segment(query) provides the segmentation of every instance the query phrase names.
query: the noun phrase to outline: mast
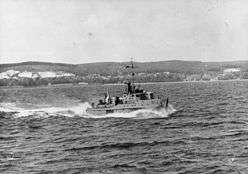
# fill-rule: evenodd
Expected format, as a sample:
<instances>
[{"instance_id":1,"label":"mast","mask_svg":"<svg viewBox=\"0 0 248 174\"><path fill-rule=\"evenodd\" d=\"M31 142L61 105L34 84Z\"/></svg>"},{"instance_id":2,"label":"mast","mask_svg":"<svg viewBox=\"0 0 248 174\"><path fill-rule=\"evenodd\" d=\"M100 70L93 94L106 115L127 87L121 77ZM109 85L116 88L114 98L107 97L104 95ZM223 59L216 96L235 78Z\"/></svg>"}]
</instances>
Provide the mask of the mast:
<instances>
[{"instance_id":1,"label":"mast","mask_svg":"<svg viewBox=\"0 0 248 174\"><path fill-rule=\"evenodd\" d=\"M132 70L132 85L134 85L134 76L135 74ZM133 60L133 58L131 58L131 68L134 69Z\"/></svg>"},{"instance_id":2,"label":"mast","mask_svg":"<svg viewBox=\"0 0 248 174\"><path fill-rule=\"evenodd\" d=\"M134 89L135 89L134 82L134 76L135 74L132 69L131 73L131 77L132 76L130 81L126 84L128 84L128 93L131 92L129 93L133 93ZM126 68L130 68L134 69L133 58L131 58L131 63L130 61L131 65L127 65Z\"/></svg>"}]
</instances>

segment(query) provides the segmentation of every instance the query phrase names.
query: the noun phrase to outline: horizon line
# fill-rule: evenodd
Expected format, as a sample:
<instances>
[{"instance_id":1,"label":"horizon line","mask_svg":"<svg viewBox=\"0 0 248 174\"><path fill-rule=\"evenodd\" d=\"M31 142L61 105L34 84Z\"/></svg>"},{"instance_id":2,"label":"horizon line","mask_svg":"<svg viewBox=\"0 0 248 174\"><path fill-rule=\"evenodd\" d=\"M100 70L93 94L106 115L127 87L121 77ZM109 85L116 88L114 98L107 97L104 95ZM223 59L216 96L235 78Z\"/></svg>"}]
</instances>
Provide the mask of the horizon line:
<instances>
[{"instance_id":1,"label":"horizon line","mask_svg":"<svg viewBox=\"0 0 248 174\"><path fill-rule=\"evenodd\" d=\"M129 62L132 60L128 61L105 61L107 62L101 61L92 62L78 63L74 64L74 63L61 62L57 62L37 61L30 60L30 61L17 62L5 63L0 63L0 65L16 64L31 63L45 63L60 64L77 65L83 64L87 64L102 63L124 63ZM165 62L177 61L186 62L193 62L210 63L215 63L232 62L247 62L248 60L229 60L219 61L221 60L215 61L210 61L194 60L188 60L176 59L166 60L150 61L135 61L135 58L133 62L140 63L148 63Z\"/></svg>"}]
</instances>

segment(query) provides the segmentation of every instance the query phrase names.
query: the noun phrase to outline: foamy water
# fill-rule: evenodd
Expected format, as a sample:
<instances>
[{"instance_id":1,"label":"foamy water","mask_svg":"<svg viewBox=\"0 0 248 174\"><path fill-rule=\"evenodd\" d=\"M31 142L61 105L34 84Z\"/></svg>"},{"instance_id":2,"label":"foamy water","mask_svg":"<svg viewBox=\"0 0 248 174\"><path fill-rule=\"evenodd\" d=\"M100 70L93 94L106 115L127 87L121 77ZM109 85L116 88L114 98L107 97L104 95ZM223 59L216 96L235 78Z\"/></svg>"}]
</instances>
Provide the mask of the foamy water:
<instances>
[{"instance_id":1,"label":"foamy water","mask_svg":"<svg viewBox=\"0 0 248 174\"><path fill-rule=\"evenodd\" d=\"M91 107L89 103L85 102L86 103L80 103L74 106L66 107L50 107L31 109L27 109L27 107L22 108L15 105L15 103L1 103L0 106L0 111L4 112L8 112L15 113L14 115L16 118L23 117L31 116L42 117L59 116L63 116L72 117L77 116L89 118L108 118L112 117L117 118L143 118L162 117L166 117L175 112L176 112L176 108L175 110L172 105L169 105L166 109L164 108L158 111L150 109L144 109L131 112L127 113L112 113L104 115L100 115L87 114L86 109Z\"/></svg>"}]
</instances>

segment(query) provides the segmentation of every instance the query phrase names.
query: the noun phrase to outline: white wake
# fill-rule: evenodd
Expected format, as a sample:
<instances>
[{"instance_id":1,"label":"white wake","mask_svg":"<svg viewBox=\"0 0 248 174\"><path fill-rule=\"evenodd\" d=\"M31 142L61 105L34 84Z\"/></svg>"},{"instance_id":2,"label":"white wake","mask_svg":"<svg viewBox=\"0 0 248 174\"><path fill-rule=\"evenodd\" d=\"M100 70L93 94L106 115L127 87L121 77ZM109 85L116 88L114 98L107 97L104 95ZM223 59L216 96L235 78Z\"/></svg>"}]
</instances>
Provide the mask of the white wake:
<instances>
[{"instance_id":1,"label":"white wake","mask_svg":"<svg viewBox=\"0 0 248 174\"><path fill-rule=\"evenodd\" d=\"M72 117L76 116L90 118L107 118L111 117L118 118L142 118L140 119L147 118L167 117L170 115L175 112L176 112L176 108L175 110L172 105L169 105L167 109L163 108L158 111L156 110L148 109L144 109L131 112L127 113L113 113L99 116L97 115L87 114L86 109L91 106L90 105L90 104L86 102L84 103L80 103L76 105L72 106L62 107L49 107L30 109L18 107L13 103L1 103L0 106L0 110L1 112L5 112L14 113L14 117L18 118L32 116L45 118L43 117L60 116Z\"/></svg>"}]
</instances>

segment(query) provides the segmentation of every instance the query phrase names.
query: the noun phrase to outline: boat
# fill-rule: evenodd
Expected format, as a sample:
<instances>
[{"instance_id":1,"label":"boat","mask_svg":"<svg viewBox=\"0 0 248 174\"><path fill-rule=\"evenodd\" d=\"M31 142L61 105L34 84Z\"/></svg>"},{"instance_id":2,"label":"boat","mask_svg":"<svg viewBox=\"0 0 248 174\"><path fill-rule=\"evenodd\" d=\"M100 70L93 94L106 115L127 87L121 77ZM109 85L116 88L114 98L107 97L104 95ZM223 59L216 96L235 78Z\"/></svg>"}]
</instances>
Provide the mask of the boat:
<instances>
[{"instance_id":1,"label":"boat","mask_svg":"<svg viewBox=\"0 0 248 174\"><path fill-rule=\"evenodd\" d=\"M162 99L158 97L155 97L154 93L152 92L148 92L135 85L134 80L134 73L132 73L132 81L128 81L125 83L127 87L125 93L121 96L116 96L112 97L110 96L108 90L105 94L104 98L101 99L97 102L92 102L90 107L86 109L87 114L100 115L104 115L112 113L126 113L138 110L145 109L150 109L158 111L164 109L166 110L168 107L168 98L166 99ZM133 62L131 59L131 66L127 66L126 68L134 68Z\"/></svg>"}]
</instances>

